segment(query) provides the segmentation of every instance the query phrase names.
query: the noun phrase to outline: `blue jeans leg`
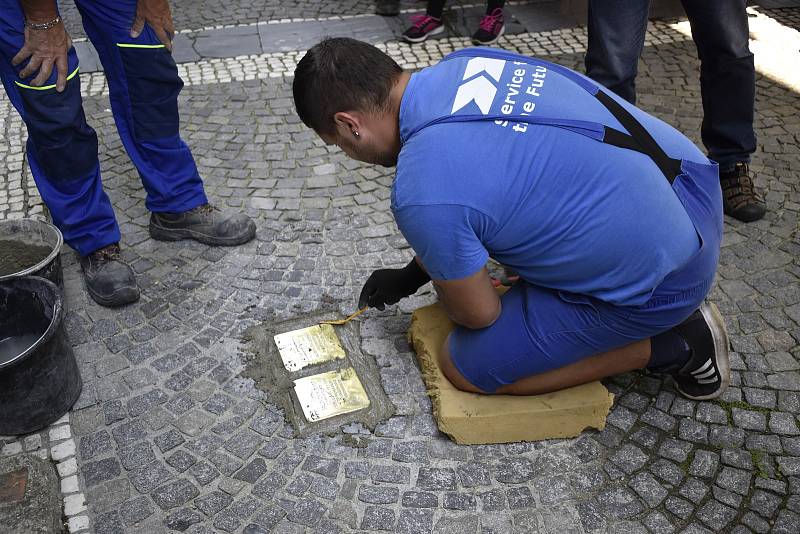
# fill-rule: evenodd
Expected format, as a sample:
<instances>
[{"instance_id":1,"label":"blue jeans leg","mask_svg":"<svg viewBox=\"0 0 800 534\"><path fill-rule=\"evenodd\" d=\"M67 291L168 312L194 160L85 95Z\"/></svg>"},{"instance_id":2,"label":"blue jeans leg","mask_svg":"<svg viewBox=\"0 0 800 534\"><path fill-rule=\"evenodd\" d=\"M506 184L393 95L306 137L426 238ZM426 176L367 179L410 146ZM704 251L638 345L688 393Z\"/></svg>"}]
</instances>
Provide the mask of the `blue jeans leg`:
<instances>
[{"instance_id":1,"label":"blue jeans leg","mask_svg":"<svg viewBox=\"0 0 800 534\"><path fill-rule=\"evenodd\" d=\"M749 49L749 28L745 0L717 0L710 2L703 0L682 0L689 19L701 64L700 82L704 114L701 132L702 139L711 159L719 163L721 171L728 170L741 161L747 161L756 148L756 140L753 127L755 88L755 72L753 55Z\"/></svg>"},{"instance_id":2,"label":"blue jeans leg","mask_svg":"<svg viewBox=\"0 0 800 534\"><path fill-rule=\"evenodd\" d=\"M643 48L649 9L650 0L590 0L588 16L588 44L585 59L586 72L588 76L626 100L634 104L636 100L635 79L638 72L638 61Z\"/></svg>"}]
</instances>

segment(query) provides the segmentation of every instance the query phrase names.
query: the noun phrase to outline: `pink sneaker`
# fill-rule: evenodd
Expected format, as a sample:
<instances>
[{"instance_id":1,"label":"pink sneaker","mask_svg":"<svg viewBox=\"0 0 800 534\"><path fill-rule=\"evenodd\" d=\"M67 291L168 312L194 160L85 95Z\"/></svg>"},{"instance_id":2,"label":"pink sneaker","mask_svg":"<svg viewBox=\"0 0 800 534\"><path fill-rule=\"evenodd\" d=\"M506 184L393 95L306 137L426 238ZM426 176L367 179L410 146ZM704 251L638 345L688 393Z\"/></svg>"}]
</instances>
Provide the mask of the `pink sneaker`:
<instances>
[{"instance_id":1,"label":"pink sneaker","mask_svg":"<svg viewBox=\"0 0 800 534\"><path fill-rule=\"evenodd\" d=\"M502 8L496 8L489 14L484 16L481 21L478 29L473 35L471 39L473 44L478 45L486 45L494 43L504 34L504 17Z\"/></svg>"},{"instance_id":2,"label":"pink sneaker","mask_svg":"<svg viewBox=\"0 0 800 534\"><path fill-rule=\"evenodd\" d=\"M437 18L427 15L416 15L411 17L412 26L402 34L402 38L409 43L417 43L425 41L430 36L435 35L444 31L443 23L441 18Z\"/></svg>"}]
</instances>

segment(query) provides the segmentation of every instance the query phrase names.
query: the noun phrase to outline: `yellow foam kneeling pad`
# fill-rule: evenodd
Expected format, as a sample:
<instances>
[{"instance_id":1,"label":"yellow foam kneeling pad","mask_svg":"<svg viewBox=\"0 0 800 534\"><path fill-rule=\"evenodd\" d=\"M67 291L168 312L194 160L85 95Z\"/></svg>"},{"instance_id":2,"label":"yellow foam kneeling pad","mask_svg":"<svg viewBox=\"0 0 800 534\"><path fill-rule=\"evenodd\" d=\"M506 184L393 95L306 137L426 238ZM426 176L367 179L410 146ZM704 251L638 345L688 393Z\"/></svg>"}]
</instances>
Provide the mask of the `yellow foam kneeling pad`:
<instances>
[{"instance_id":1,"label":"yellow foam kneeling pad","mask_svg":"<svg viewBox=\"0 0 800 534\"><path fill-rule=\"evenodd\" d=\"M434 304L416 310L412 316L409 338L414 347L432 403L439 429L460 444L481 444L539 440L577 436L587 427L604 428L607 415L613 402L613 396L599 381L547 394L532 396L482 395L464 392L455 388L443 374L438 365L438 357L445 339L454 326L440 305Z\"/></svg>"}]
</instances>

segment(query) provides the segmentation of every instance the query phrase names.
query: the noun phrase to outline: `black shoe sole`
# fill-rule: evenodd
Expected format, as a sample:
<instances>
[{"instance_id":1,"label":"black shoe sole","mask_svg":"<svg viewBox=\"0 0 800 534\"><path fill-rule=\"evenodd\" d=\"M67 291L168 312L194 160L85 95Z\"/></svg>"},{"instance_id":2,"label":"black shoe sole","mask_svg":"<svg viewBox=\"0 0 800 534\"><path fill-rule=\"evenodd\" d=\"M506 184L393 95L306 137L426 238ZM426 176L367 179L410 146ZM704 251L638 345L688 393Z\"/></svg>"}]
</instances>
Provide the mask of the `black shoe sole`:
<instances>
[{"instance_id":1,"label":"black shoe sole","mask_svg":"<svg viewBox=\"0 0 800 534\"><path fill-rule=\"evenodd\" d=\"M87 293L96 303L104 307L113 308L121 307L138 301L140 297L140 291L136 288L122 288L109 297L105 297L94 292L88 284L86 284Z\"/></svg>"},{"instance_id":2,"label":"black shoe sole","mask_svg":"<svg viewBox=\"0 0 800 534\"><path fill-rule=\"evenodd\" d=\"M750 214L739 213L735 214L728 210L724 214L735 219L742 222L747 223L758 221L764 217L766 213L766 209L763 209L763 211L759 210L758 212Z\"/></svg>"},{"instance_id":3,"label":"black shoe sole","mask_svg":"<svg viewBox=\"0 0 800 534\"><path fill-rule=\"evenodd\" d=\"M165 228L151 222L149 226L149 233L152 238L159 241L166 241L170 242L191 239L210 246L235 246L244 244L252 240L255 236L255 229L248 229L238 236L223 238L212 236L187 229L173 229Z\"/></svg>"},{"instance_id":4,"label":"black shoe sole","mask_svg":"<svg viewBox=\"0 0 800 534\"><path fill-rule=\"evenodd\" d=\"M705 395L695 396L688 394L680 388L677 382L675 384L677 391L687 398L693 400L708 400L716 398L722 395L729 385L730 379L729 339L724 325L724 321L717 307L712 303L708 302L704 302L699 309L710 328L714 345L715 355L715 362L720 376L721 382L720 386L713 392Z\"/></svg>"}]
</instances>

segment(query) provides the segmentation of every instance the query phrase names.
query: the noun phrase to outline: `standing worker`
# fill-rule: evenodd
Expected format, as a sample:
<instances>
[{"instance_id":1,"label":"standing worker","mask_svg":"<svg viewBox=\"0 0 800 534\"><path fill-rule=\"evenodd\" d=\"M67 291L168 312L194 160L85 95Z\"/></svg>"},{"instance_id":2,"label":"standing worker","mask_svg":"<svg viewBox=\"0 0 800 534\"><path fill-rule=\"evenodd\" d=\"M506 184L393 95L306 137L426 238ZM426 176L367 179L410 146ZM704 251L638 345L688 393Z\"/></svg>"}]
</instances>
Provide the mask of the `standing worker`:
<instances>
[{"instance_id":1,"label":"standing worker","mask_svg":"<svg viewBox=\"0 0 800 534\"><path fill-rule=\"evenodd\" d=\"M728 384L730 372L725 324L713 304L703 301L713 285L722 235L722 208L717 166L679 132L566 67L485 47L456 51L436 65L410 75L374 46L350 39L328 39L314 46L298 63L292 88L299 117L329 144L336 144L351 158L397 168L391 191L391 208L399 228L417 255L405 268L375 270L362 288L359 304L382 308L412 294L431 279L445 309L457 326L441 351L440 368L456 388L471 392L529 395L549 392L641 368L673 375L678 390L689 399L708 399L720 396ZM484 264L491 257L521 276L501 298L494 289Z\"/></svg>"},{"instance_id":2,"label":"standing worker","mask_svg":"<svg viewBox=\"0 0 800 534\"><path fill-rule=\"evenodd\" d=\"M102 306L119 306L138 300L139 291L133 271L120 257L120 232L111 203L101 184L96 132L87 124L82 106L78 58L53 0L0 0L0 78L9 98L28 128L27 158L39 192L66 241L78 253L89 295ZM192 154L180 136L177 97L183 85L171 54L174 31L168 0L75 0L86 32L97 51L107 76L112 111L122 143L137 169L147 193L146 206L151 212L149 231L154 239L169 241L192 239L208 245L239 245L255 236L255 223L243 214L225 214L209 204Z\"/></svg>"},{"instance_id":3,"label":"standing worker","mask_svg":"<svg viewBox=\"0 0 800 534\"><path fill-rule=\"evenodd\" d=\"M767 211L764 202L755 192L749 168L750 155L756 150L756 139L753 127L755 88L754 58L749 49L749 31L746 0L682 0L701 62L700 83L704 114L701 129L701 137L711 159L719 164L725 214L747 223L761 219ZM651 0L590 0L588 15L588 46L585 60L587 75L630 102L636 103L635 80L638 70L638 61L643 48Z\"/></svg>"}]
</instances>

